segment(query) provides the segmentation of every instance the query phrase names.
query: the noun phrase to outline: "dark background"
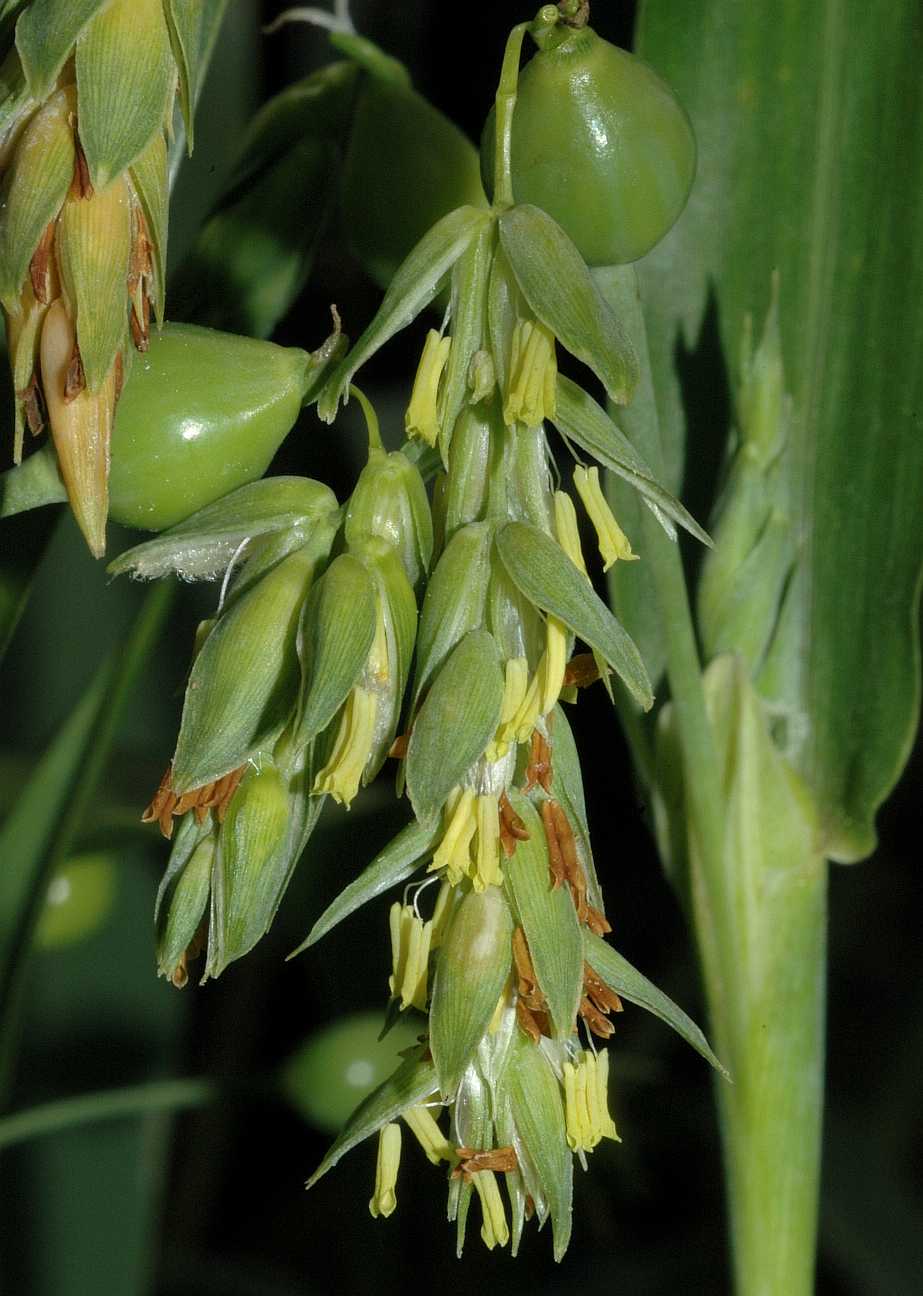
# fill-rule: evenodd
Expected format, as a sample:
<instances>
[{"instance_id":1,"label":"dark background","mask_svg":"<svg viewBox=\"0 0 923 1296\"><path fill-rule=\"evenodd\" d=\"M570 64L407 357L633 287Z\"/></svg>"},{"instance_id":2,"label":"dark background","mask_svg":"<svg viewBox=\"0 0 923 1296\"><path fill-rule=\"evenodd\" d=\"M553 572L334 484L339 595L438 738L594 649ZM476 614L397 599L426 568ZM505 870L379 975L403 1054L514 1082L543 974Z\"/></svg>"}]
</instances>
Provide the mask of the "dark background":
<instances>
[{"instance_id":1,"label":"dark background","mask_svg":"<svg viewBox=\"0 0 923 1296\"><path fill-rule=\"evenodd\" d=\"M163 1296L276 1296L451 1289L527 1292L722 1293L728 1290L719 1148L709 1075L703 1062L641 1010L626 1010L612 1048L613 1104L623 1143L602 1145L576 1180L574 1240L562 1265L552 1264L550 1238L528 1230L518 1261L483 1251L473 1216L465 1259L456 1262L440 1174L406 1145L397 1213L385 1223L368 1214L375 1154L372 1142L353 1152L308 1196L301 1186L329 1142L279 1098L273 1076L306 1036L344 1013L384 1007L389 959L385 902L360 912L300 960L283 962L328 900L387 839L397 820L387 785L363 797L350 814L326 817L268 938L217 982L179 994L154 978L150 910L167 849L135 823L171 749L194 623L213 606L214 593L184 587L167 641L139 693L83 847L104 849L117 861L113 904L84 940L35 953L14 1105L23 1106L81 1091L174 1075L210 1075L226 1086L226 1098L202 1112L91 1125L3 1154L0 1291L32 1296L153 1293ZM831 874L828 1088L819 1291L826 1296L911 1296L923 1271L923 1147L918 1096L923 1047L918 1004L923 964L918 857L920 751L880 818L880 846L872 861ZM7 803L104 651L123 634L140 595L127 582L107 586L65 518L54 536L32 603L5 666L6 721L3 798ZM619 949L702 1022L697 973L682 915L663 878L614 717L592 696L576 712L596 854ZM283 7L235 1L203 103L196 156L178 185L170 256L177 264L226 173L240 125L257 103L326 58L323 34L294 26L259 45L255 28ZM476 139L492 97L506 31L530 12L510 3L482 6L374 2L353 6L357 27L410 65L416 86ZM333 230L322 250L311 285L279 329L279 340L312 346L323 332L332 293L348 319L366 320L378 294L344 255ZM362 452L361 440L307 421L279 455L278 469L311 472L348 491ZM391 343L375 370L387 437L397 441L398 392L415 365L415 339ZM629 44L633 5L596 3L593 23L605 37ZM727 426L727 392L713 393L716 436ZM686 483L698 499L713 483Z\"/></svg>"}]
</instances>

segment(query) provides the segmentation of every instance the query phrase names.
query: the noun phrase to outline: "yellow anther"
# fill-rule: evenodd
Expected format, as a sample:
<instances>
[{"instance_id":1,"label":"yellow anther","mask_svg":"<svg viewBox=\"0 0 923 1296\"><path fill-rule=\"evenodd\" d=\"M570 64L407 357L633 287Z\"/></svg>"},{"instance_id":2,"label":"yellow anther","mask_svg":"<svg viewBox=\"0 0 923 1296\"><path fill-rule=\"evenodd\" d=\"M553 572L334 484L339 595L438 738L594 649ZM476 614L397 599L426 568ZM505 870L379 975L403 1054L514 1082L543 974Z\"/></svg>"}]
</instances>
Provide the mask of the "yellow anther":
<instances>
[{"instance_id":1,"label":"yellow anther","mask_svg":"<svg viewBox=\"0 0 923 1296\"><path fill-rule=\"evenodd\" d=\"M576 567L586 576L588 576L583 556L575 507L569 494L557 490L554 495L554 510L555 532L558 542Z\"/></svg>"},{"instance_id":2,"label":"yellow anther","mask_svg":"<svg viewBox=\"0 0 923 1296\"><path fill-rule=\"evenodd\" d=\"M537 427L547 418L553 418L556 406L556 382L557 372L554 337L550 330L538 320L521 320L516 323L513 334L510 363L510 378L504 406L504 420L508 426L518 421L529 427Z\"/></svg>"},{"instance_id":3,"label":"yellow anther","mask_svg":"<svg viewBox=\"0 0 923 1296\"><path fill-rule=\"evenodd\" d=\"M395 1187L401 1152L401 1129L398 1123L387 1123L380 1131L374 1193L369 1203L370 1212L374 1218L382 1217L387 1218L393 1213L397 1206Z\"/></svg>"},{"instance_id":4,"label":"yellow anther","mask_svg":"<svg viewBox=\"0 0 923 1296\"><path fill-rule=\"evenodd\" d=\"M491 1250L497 1245L505 1246L510 1238L503 1204L495 1174L490 1170L482 1170L472 1174L471 1178L480 1198L483 1220L481 1236L486 1246Z\"/></svg>"},{"instance_id":5,"label":"yellow anther","mask_svg":"<svg viewBox=\"0 0 923 1296\"><path fill-rule=\"evenodd\" d=\"M608 1055L603 1051L597 1058L590 1050L578 1055L575 1063L565 1062L563 1068L565 1095L565 1117L567 1142L573 1151L592 1151L604 1137L619 1141L616 1129L608 1111Z\"/></svg>"},{"instance_id":6,"label":"yellow anther","mask_svg":"<svg viewBox=\"0 0 923 1296\"><path fill-rule=\"evenodd\" d=\"M550 712L557 702L563 685L567 662L567 630L563 623L550 614L546 621L546 647L540 667L541 686L540 701L540 714L544 716Z\"/></svg>"},{"instance_id":7,"label":"yellow anther","mask_svg":"<svg viewBox=\"0 0 923 1296\"><path fill-rule=\"evenodd\" d=\"M574 471L574 484L597 533L599 548L604 564L604 570L608 570L616 560L636 560L638 556L632 552L629 540L617 523L603 494L599 481L598 469L594 467L587 469L578 466Z\"/></svg>"},{"instance_id":8,"label":"yellow anther","mask_svg":"<svg viewBox=\"0 0 923 1296\"><path fill-rule=\"evenodd\" d=\"M505 668L505 685L500 720L495 739L488 747L485 756L490 761L498 760L507 754L510 742L515 741L517 728L515 722L528 690L528 663L525 657L507 660Z\"/></svg>"},{"instance_id":9,"label":"yellow anther","mask_svg":"<svg viewBox=\"0 0 923 1296\"><path fill-rule=\"evenodd\" d=\"M470 789L457 789L448 802L446 818L446 828L441 842L435 853L430 869L435 870L445 868L447 881L452 885L456 885L468 874L470 862L470 847L477 828L475 809L475 793Z\"/></svg>"},{"instance_id":10,"label":"yellow anther","mask_svg":"<svg viewBox=\"0 0 923 1296\"><path fill-rule=\"evenodd\" d=\"M439 434L438 400L440 379L448 358L452 339L440 335L435 329L428 332L414 382L410 401L405 414L405 429L408 436L421 436L430 446L435 445Z\"/></svg>"},{"instance_id":11,"label":"yellow anther","mask_svg":"<svg viewBox=\"0 0 923 1296\"><path fill-rule=\"evenodd\" d=\"M472 879L474 890L482 893L489 885L503 885L503 875L500 865L500 856L501 850L499 809L498 798L494 795L477 796L476 816L477 820L477 844L475 872Z\"/></svg>"},{"instance_id":12,"label":"yellow anther","mask_svg":"<svg viewBox=\"0 0 923 1296\"><path fill-rule=\"evenodd\" d=\"M454 1147L442 1132L437 1122L427 1106L418 1105L409 1108L402 1113L403 1118L413 1133L431 1163L436 1164L443 1160L453 1163L456 1159Z\"/></svg>"},{"instance_id":13,"label":"yellow anther","mask_svg":"<svg viewBox=\"0 0 923 1296\"><path fill-rule=\"evenodd\" d=\"M392 995L400 998L402 1011L411 1006L423 1011L426 1006L428 961L433 923L423 921L415 912L413 907L395 902L391 907L389 918L392 952L392 974L389 979L389 987Z\"/></svg>"},{"instance_id":14,"label":"yellow anther","mask_svg":"<svg viewBox=\"0 0 923 1296\"><path fill-rule=\"evenodd\" d=\"M596 1102L599 1115L599 1126L602 1138L608 1138L614 1141L620 1141L615 1124L608 1110L608 1091L609 1059L608 1050L602 1049L596 1057Z\"/></svg>"},{"instance_id":15,"label":"yellow anther","mask_svg":"<svg viewBox=\"0 0 923 1296\"><path fill-rule=\"evenodd\" d=\"M332 753L326 765L317 775L312 789L314 793L329 793L338 802L348 807L356 795L371 752L375 731L377 704L375 695L364 688L354 687L343 708L339 728Z\"/></svg>"},{"instance_id":16,"label":"yellow anther","mask_svg":"<svg viewBox=\"0 0 923 1296\"><path fill-rule=\"evenodd\" d=\"M541 699L542 689L541 678L544 667L544 653L536 672L530 681L526 693L510 726L515 736L517 742L524 742L529 740L533 729L541 713Z\"/></svg>"}]
</instances>

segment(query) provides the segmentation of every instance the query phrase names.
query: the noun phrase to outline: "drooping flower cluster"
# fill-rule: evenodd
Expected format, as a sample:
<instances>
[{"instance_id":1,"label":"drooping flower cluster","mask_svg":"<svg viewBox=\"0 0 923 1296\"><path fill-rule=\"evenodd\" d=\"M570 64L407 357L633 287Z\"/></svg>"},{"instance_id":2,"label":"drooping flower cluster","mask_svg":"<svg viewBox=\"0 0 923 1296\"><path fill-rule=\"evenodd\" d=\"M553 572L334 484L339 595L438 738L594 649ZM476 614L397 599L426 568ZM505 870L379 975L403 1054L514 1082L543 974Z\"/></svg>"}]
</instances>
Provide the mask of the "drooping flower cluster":
<instances>
[{"instance_id":1,"label":"drooping flower cluster","mask_svg":"<svg viewBox=\"0 0 923 1296\"><path fill-rule=\"evenodd\" d=\"M369 424L370 457L349 502L341 507L325 486L303 479L274 479L243 488L117 562L117 570L161 570L178 544L186 576L234 571L215 621L202 628L174 759L147 814L168 834L182 817L158 902L160 971L182 985L194 954L206 947L205 976L216 976L265 932L326 800L349 804L392 754L414 818L318 920L304 944L311 945L365 901L421 875L391 907L390 1020L411 1009L427 1014L420 1046L353 1115L310 1183L363 1138L381 1134L371 1213L387 1217L395 1208L402 1119L430 1161L448 1171L449 1212L462 1247L472 1192L480 1199L484 1243L517 1247L526 1218L550 1219L558 1259L571 1236L572 1163L617 1134L608 1109L608 1057L596 1042L610 1038L623 996L657 1012L709 1057L699 1030L602 938L610 930L591 852L577 751L561 704L574 701L578 688L614 673L639 707L651 706L651 687L637 648L593 589L583 558L574 499L554 485L548 426L633 482L669 531L674 521L698 531L599 404L556 369L559 345L591 366L615 403L628 401L639 368L633 348L566 234L541 210L498 201L492 209L460 208L437 223L399 269L376 317L328 379L317 405L329 421L351 391L362 401ZM447 283L451 302L441 330L430 330L409 396L404 450L382 450L373 412L351 381L361 364L426 306ZM573 484L596 533L604 566L634 557L599 487L598 469L577 463Z\"/></svg>"}]
</instances>

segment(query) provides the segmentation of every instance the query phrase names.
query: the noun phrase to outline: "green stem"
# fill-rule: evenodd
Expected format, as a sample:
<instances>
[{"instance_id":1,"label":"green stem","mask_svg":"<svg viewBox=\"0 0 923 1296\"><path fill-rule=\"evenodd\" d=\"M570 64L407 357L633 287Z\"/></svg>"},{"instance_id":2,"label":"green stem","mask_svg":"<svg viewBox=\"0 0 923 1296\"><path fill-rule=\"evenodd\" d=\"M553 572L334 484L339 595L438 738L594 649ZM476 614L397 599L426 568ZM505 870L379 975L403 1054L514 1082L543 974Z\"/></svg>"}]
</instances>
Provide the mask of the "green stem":
<instances>
[{"instance_id":1,"label":"green stem","mask_svg":"<svg viewBox=\"0 0 923 1296\"><path fill-rule=\"evenodd\" d=\"M737 1296L811 1296L814 1279L823 1087L826 932L826 864L816 851L811 828L786 838L790 816L778 813L765 778L749 776L763 768L736 728L726 733L719 752L715 719L709 714L693 620L679 549L644 509L640 549L649 572L662 630L673 715L682 758L689 864L686 900L693 920L716 1049L733 1076L733 1086L718 1081L718 1093ZM633 267L595 271L597 285L635 338L644 378L630 408L616 411L620 424L660 475L663 458L640 296ZM783 763L767 738L760 759Z\"/></svg>"},{"instance_id":2,"label":"green stem","mask_svg":"<svg viewBox=\"0 0 923 1296\"><path fill-rule=\"evenodd\" d=\"M375 409L371 402L355 384L350 384L349 390L350 394L356 397L362 409L366 422L369 450L376 450L383 451L384 447L382 441L379 422Z\"/></svg>"},{"instance_id":3,"label":"green stem","mask_svg":"<svg viewBox=\"0 0 923 1296\"><path fill-rule=\"evenodd\" d=\"M517 97L519 66L523 38L530 24L520 23L511 30L505 49L495 101L495 150L494 205L498 210L513 206L513 196L511 174L511 149L512 123Z\"/></svg>"}]
</instances>

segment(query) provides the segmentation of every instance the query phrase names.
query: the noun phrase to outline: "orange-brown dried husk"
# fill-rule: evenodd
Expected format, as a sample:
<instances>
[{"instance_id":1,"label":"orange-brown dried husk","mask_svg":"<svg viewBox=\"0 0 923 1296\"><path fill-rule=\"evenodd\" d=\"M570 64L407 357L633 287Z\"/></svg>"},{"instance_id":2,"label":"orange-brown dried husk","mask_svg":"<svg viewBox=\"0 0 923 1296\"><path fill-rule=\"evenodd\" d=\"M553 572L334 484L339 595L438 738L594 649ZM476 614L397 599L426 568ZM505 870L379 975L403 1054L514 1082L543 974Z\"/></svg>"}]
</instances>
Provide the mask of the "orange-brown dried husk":
<instances>
[{"instance_id":1,"label":"orange-brown dried husk","mask_svg":"<svg viewBox=\"0 0 923 1296\"><path fill-rule=\"evenodd\" d=\"M33 398L39 375L39 340L47 306L36 300L31 281L27 279L16 303L5 302L6 331L15 398L14 421L14 463L21 463L25 425L29 425L34 433L41 429L26 415L27 403Z\"/></svg>"}]
</instances>

